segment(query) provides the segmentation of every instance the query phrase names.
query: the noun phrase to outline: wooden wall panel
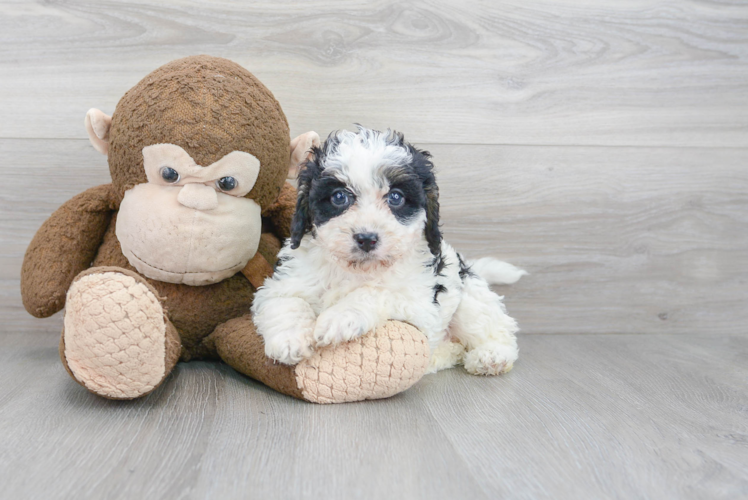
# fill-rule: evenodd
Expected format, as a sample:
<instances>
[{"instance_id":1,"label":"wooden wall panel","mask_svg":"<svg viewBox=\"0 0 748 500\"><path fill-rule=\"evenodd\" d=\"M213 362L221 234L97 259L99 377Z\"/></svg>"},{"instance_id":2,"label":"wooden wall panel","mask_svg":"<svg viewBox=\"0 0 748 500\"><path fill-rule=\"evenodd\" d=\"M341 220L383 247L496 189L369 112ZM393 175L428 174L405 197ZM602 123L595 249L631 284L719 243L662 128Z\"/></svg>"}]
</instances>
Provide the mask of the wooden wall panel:
<instances>
[{"instance_id":1,"label":"wooden wall panel","mask_svg":"<svg viewBox=\"0 0 748 500\"><path fill-rule=\"evenodd\" d=\"M742 2L664 1L593 2L589 0L417 2L374 1L336 2L203 2L178 0L147 2L75 0L49 3L5 2L0 17L0 116L0 137L83 138L79 123L88 107L98 107L110 113L123 93L154 68L177 57L205 53L231 58L255 72L282 102L295 134L311 129L330 130L360 122L373 127L396 127L419 141L462 144L748 146L748 5Z\"/></svg>"}]
</instances>

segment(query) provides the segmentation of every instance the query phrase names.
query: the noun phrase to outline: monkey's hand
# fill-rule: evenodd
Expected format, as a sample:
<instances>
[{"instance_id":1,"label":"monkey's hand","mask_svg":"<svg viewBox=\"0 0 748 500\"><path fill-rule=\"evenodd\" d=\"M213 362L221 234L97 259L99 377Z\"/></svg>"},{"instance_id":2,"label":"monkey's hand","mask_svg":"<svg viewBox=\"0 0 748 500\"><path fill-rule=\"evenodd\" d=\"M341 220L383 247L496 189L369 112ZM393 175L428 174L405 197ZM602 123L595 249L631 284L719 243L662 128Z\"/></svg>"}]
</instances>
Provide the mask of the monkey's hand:
<instances>
[{"instance_id":1,"label":"monkey's hand","mask_svg":"<svg viewBox=\"0 0 748 500\"><path fill-rule=\"evenodd\" d=\"M110 222L114 209L112 185L108 184L91 188L69 200L58 209L45 221L32 240L25 254L21 274L21 293L24 306L29 313L37 317L48 317L62 309L65 303L66 293L74 278L82 271L89 267L102 241Z\"/></svg>"},{"instance_id":2,"label":"monkey's hand","mask_svg":"<svg viewBox=\"0 0 748 500\"><path fill-rule=\"evenodd\" d=\"M277 200L263 211L262 216L271 222L272 232L278 237L281 242L290 236L290 231L291 223L295 209L297 194L296 190L289 182L284 182Z\"/></svg>"}]
</instances>

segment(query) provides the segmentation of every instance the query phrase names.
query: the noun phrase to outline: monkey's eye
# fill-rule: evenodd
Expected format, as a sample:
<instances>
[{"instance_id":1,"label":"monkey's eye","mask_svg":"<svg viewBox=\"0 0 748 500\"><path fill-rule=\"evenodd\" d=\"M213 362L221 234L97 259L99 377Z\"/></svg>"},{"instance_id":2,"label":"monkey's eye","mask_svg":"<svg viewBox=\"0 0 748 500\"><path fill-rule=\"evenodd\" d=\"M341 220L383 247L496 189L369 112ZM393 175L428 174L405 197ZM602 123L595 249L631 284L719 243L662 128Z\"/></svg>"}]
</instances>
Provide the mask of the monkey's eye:
<instances>
[{"instance_id":1,"label":"monkey's eye","mask_svg":"<svg viewBox=\"0 0 748 500\"><path fill-rule=\"evenodd\" d=\"M179 181L179 173L174 169L170 167L162 167L160 170L160 174L165 181L169 183L174 183Z\"/></svg>"},{"instance_id":2,"label":"monkey's eye","mask_svg":"<svg viewBox=\"0 0 748 500\"><path fill-rule=\"evenodd\" d=\"M238 184L235 178L228 176L220 179L216 182L216 186L222 191L230 191L236 188Z\"/></svg>"},{"instance_id":3,"label":"monkey's eye","mask_svg":"<svg viewBox=\"0 0 748 500\"><path fill-rule=\"evenodd\" d=\"M349 205L351 201L351 196L344 190L340 189L333 192L330 199L333 206L337 208L341 208L345 207Z\"/></svg>"},{"instance_id":4,"label":"monkey's eye","mask_svg":"<svg viewBox=\"0 0 748 500\"><path fill-rule=\"evenodd\" d=\"M387 200L390 206L396 208L402 206L405 200L405 197L401 190L394 189L389 192Z\"/></svg>"}]
</instances>

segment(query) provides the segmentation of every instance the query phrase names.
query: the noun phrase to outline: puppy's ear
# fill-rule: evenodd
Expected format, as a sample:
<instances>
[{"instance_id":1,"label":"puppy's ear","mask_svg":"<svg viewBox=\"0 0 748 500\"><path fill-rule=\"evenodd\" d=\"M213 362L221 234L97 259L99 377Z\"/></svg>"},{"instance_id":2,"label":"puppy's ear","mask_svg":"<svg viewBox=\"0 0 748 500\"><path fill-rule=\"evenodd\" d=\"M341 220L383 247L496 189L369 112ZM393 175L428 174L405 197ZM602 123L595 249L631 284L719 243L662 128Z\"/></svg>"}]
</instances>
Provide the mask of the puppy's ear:
<instances>
[{"instance_id":1,"label":"puppy's ear","mask_svg":"<svg viewBox=\"0 0 748 500\"><path fill-rule=\"evenodd\" d=\"M311 179L302 185L302 175L306 168L302 166L302 170L299 176L299 182L296 207L294 215L291 224L291 248L294 249L298 248L303 237L311 228L312 224L312 220L309 202L309 193L311 185Z\"/></svg>"},{"instance_id":2,"label":"puppy's ear","mask_svg":"<svg viewBox=\"0 0 748 500\"><path fill-rule=\"evenodd\" d=\"M439 226L439 211L438 188L435 182L430 186L424 186L426 197L426 213L427 217L425 229L425 235L431 253L435 256L441 255L441 247L442 235Z\"/></svg>"},{"instance_id":3,"label":"puppy's ear","mask_svg":"<svg viewBox=\"0 0 748 500\"><path fill-rule=\"evenodd\" d=\"M311 149L311 158L302 165L298 175L298 190L296 208L291 224L291 248L294 249L298 248L303 237L307 233L312 230L313 222L313 216L310 204L310 194L313 180L321 173L320 160L322 153L319 147L313 146Z\"/></svg>"},{"instance_id":4,"label":"puppy's ear","mask_svg":"<svg viewBox=\"0 0 748 500\"><path fill-rule=\"evenodd\" d=\"M436 257L441 255L441 249L442 235L439 226L440 221L439 214L439 192L434 173L434 167L432 162L430 152L421 150L409 145L410 152L413 158L413 166L414 170L421 181L426 198L426 214L427 218L425 228L425 236L431 253Z\"/></svg>"}]
</instances>

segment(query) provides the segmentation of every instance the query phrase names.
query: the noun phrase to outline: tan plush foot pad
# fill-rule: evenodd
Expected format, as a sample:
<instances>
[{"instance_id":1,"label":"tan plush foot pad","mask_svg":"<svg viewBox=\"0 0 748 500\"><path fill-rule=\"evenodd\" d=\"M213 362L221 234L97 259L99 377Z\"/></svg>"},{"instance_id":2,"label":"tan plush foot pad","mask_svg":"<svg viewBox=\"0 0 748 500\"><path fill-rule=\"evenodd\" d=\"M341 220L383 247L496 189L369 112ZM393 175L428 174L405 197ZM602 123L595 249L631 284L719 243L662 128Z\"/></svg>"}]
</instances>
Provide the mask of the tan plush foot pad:
<instances>
[{"instance_id":1,"label":"tan plush foot pad","mask_svg":"<svg viewBox=\"0 0 748 500\"><path fill-rule=\"evenodd\" d=\"M128 275L115 272L104 272L85 275L74 282L68 291L64 324L64 355L69 368L77 380L94 393L114 399L128 399L138 397L150 391L161 382L165 374L165 341L166 329L163 309L158 300L145 284Z\"/></svg>"},{"instance_id":2,"label":"tan plush foot pad","mask_svg":"<svg viewBox=\"0 0 748 500\"><path fill-rule=\"evenodd\" d=\"M347 343L320 349L314 356L299 363L296 368L297 384L306 400L317 403L337 403L386 398L408 389L422 377L426 370L429 360L429 347L425 336L413 326L398 322L388 322L374 332Z\"/></svg>"}]
</instances>

